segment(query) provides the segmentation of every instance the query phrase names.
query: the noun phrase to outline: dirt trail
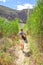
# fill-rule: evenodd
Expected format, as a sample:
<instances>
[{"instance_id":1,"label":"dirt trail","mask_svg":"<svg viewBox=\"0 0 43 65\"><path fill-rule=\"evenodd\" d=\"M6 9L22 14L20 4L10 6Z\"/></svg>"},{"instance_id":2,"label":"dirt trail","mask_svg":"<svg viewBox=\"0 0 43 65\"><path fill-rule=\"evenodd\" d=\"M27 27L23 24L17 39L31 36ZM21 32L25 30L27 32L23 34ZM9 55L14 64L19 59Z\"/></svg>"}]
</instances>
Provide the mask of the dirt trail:
<instances>
[{"instance_id":1,"label":"dirt trail","mask_svg":"<svg viewBox=\"0 0 43 65\"><path fill-rule=\"evenodd\" d=\"M24 53L19 46L18 48L17 46L16 51L16 55L19 57L15 60L16 64L17 65L30 65L29 62L30 64L29 57L29 42L27 45L25 42L24 47Z\"/></svg>"}]
</instances>

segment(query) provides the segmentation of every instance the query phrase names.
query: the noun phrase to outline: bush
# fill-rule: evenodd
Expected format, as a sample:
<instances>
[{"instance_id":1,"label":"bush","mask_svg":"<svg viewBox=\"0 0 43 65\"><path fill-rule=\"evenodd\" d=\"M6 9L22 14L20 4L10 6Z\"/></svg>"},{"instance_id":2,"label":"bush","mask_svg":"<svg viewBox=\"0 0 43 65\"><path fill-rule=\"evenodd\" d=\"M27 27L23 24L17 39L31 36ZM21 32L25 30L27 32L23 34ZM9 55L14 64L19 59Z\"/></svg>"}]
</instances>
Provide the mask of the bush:
<instances>
[{"instance_id":1,"label":"bush","mask_svg":"<svg viewBox=\"0 0 43 65\"><path fill-rule=\"evenodd\" d=\"M37 7L36 5L33 12L33 13L27 21L27 25L29 34L31 35L31 38L30 39L32 38L32 40L30 40L30 45L30 49L32 52L36 61L38 64L39 65L43 65L43 63L40 58L40 54L42 50L43 53L43 4L42 0L38 1ZM33 43L33 41L34 41L34 42Z\"/></svg>"},{"instance_id":2,"label":"bush","mask_svg":"<svg viewBox=\"0 0 43 65\"><path fill-rule=\"evenodd\" d=\"M8 36L17 34L15 35L17 35L19 31L18 20L16 19L12 21L9 21L5 19L1 18L0 19L0 35L3 34L3 36Z\"/></svg>"}]
</instances>

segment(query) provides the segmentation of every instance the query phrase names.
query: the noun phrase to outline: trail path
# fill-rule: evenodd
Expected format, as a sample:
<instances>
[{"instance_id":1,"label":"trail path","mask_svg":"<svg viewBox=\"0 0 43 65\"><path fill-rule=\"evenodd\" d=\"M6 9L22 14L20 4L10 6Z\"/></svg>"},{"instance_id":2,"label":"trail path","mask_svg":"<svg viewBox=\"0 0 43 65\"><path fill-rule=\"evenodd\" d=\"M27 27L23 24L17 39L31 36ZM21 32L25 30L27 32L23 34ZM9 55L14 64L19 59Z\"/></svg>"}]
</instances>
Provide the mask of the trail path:
<instances>
[{"instance_id":1,"label":"trail path","mask_svg":"<svg viewBox=\"0 0 43 65\"><path fill-rule=\"evenodd\" d=\"M17 46L16 51L16 55L19 57L15 60L16 64L17 65L30 65L29 56L29 50L30 52L29 47L29 42L27 45L25 42L24 47L24 53L19 46L18 48Z\"/></svg>"}]
</instances>

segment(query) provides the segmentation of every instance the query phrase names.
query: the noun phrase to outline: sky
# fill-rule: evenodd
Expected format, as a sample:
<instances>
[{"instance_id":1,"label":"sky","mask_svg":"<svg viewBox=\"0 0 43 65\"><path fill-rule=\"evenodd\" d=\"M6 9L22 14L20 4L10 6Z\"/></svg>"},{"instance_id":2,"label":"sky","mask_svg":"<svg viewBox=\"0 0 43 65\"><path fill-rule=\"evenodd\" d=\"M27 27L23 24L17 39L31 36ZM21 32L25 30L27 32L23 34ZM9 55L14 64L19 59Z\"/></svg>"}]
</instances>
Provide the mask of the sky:
<instances>
[{"instance_id":1,"label":"sky","mask_svg":"<svg viewBox=\"0 0 43 65\"><path fill-rule=\"evenodd\" d=\"M0 0L0 5L6 6L11 8L14 9L19 10L28 9L32 9L35 4L36 4L36 0Z\"/></svg>"}]
</instances>

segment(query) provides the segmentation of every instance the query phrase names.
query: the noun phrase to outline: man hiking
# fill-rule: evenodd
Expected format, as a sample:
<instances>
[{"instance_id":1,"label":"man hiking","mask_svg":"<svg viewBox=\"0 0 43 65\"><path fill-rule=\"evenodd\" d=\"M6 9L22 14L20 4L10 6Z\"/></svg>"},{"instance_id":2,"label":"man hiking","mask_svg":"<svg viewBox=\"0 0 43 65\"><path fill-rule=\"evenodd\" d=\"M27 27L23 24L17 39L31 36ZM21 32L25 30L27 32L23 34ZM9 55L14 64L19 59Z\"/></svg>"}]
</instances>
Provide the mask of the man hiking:
<instances>
[{"instance_id":1,"label":"man hiking","mask_svg":"<svg viewBox=\"0 0 43 65\"><path fill-rule=\"evenodd\" d=\"M26 35L23 30L24 29L21 29L20 34L21 38L26 42L24 43L28 43L26 36Z\"/></svg>"},{"instance_id":2,"label":"man hiking","mask_svg":"<svg viewBox=\"0 0 43 65\"><path fill-rule=\"evenodd\" d=\"M25 47L24 43L28 43L26 35L23 30L22 28L19 33L20 45L22 51L24 52L24 45Z\"/></svg>"}]
</instances>

